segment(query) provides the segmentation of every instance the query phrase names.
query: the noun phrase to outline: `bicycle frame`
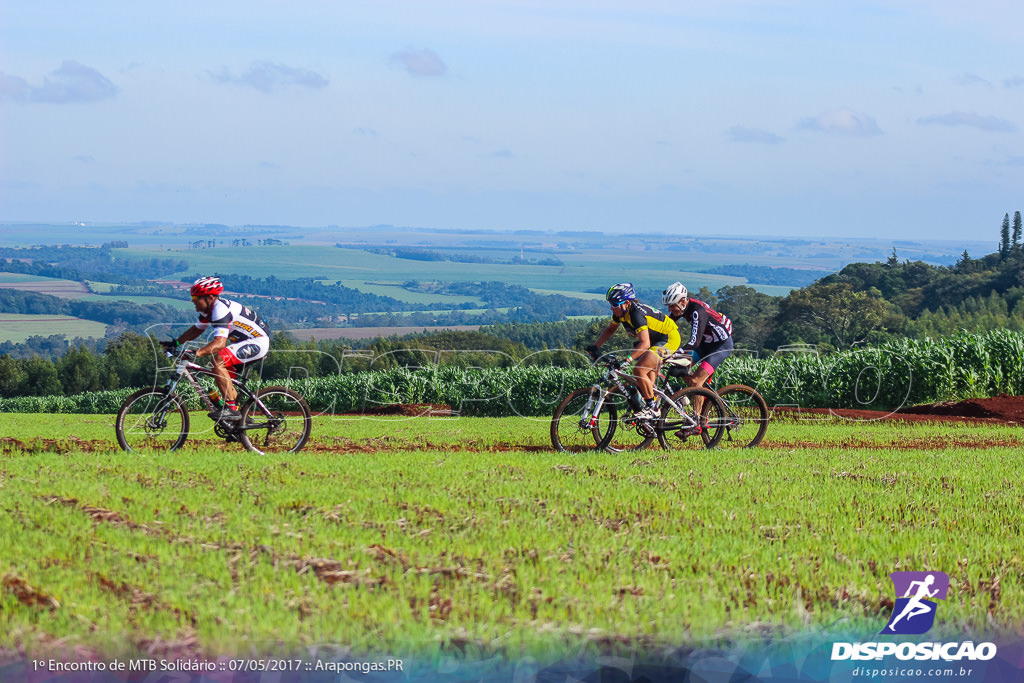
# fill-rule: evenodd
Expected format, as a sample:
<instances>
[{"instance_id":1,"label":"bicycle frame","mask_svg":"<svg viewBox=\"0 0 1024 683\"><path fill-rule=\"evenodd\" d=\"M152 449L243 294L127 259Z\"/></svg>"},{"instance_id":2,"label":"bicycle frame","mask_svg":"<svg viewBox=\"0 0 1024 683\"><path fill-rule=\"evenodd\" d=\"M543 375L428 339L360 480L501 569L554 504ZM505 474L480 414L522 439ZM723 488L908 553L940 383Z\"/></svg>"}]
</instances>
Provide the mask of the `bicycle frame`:
<instances>
[{"instance_id":1,"label":"bicycle frame","mask_svg":"<svg viewBox=\"0 0 1024 683\"><path fill-rule=\"evenodd\" d=\"M608 365L603 380L592 385L593 393L597 395L598 399L589 398L583 414L589 415L591 420L595 420L600 413L605 403L606 390L610 391L614 385L624 397L628 397L628 386L624 379L628 379L629 383L636 384L635 379Z\"/></svg>"},{"instance_id":2,"label":"bicycle frame","mask_svg":"<svg viewBox=\"0 0 1024 683\"><path fill-rule=\"evenodd\" d=\"M628 397L628 385L638 386L636 379L633 375L622 372L619 368L608 365L603 380L592 385L593 390L584 409L581 420L589 420L589 424L580 426L593 427L604 405L606 396L610 393L612 386L616 387L623 396ZM678 412L682 412L681 407L672 399L670 394L660 388L655 384L653 388L656 398L660 398ZM649 436L654 434L654 429L650 428ZM697 424L691 420L692 424L685 425L691 427ZM659 378L663 376L659 370ZM626 415L622 416L628 419Z\"/></svg>"},{"instance_id":3,"label":"bicycle frame","mask_svg":"<svg viewBox=\"0 0 1024 683\"><path fill-rule=\"evenodd\" d=\"M210 369L167 352L168 357L175 358L176 362L172 375L164 385L168 396L160 402L154 411L154 416L165 413L173 398L182 379L186 380L197 394L208 412L216 409L207 392L197 379L197 375L209 377L216 379L216 375ZM273 415L260 400L255 392L248 389L244 376L241 381L232 376L231 382L238 393L244 397L246 401L253 401L261 414L269 419ZM265 424L225 425L232 431L250 430L265 428Z\"/></svg>"},{"instance_id":4,"label":"bicycle frame","mask_svg":"<svg viewBox=\"0 0 1024 683\"><path fill-rule=\"evenodd\" d=\"M704 448L713 448L721 438L723 432L707 433L704 429L710 418L717 422L725 412L717 395L705 389L687 389L676 397L655 386L654 394L658 407L646 415L641 412L647 408L631 400L629 405L621 405L619 400L610 398L616 390L622 398L635 399L637 381L632 374L621 369L622 361L614 356L606 356L597 363L604 367L603 377L597 382L568 392L555 410L550 425L551 442L556 451L580 452L596 448L615 452L639 450L648 447L656 437L663 449L674 451L684 447L687 437L700 435L698 445ZM704 409L697 411L692 406L694 396L705 397Z\"/></svg>"}]
</instances>

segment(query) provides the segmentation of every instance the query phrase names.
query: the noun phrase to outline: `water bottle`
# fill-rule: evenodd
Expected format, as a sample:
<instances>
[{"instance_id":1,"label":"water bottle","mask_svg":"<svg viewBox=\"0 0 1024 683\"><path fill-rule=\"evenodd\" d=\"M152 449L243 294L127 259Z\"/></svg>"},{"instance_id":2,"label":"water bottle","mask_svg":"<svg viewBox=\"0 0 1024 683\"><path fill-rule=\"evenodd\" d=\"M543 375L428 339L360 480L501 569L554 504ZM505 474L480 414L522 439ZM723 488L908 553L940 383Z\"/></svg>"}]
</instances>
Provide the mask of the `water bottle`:
<instances>
[{"instance_id":1,"label":"water bottle","mask_svg":"<svg viewBox=\"0 0 1024 683\"><path fill-rule=\"evenodd\" d=\"M645 407L645 403L637 387L631 385L628 390L628 400L633 410L637 411L641 410Z\"/></svg>"}]
</instances>

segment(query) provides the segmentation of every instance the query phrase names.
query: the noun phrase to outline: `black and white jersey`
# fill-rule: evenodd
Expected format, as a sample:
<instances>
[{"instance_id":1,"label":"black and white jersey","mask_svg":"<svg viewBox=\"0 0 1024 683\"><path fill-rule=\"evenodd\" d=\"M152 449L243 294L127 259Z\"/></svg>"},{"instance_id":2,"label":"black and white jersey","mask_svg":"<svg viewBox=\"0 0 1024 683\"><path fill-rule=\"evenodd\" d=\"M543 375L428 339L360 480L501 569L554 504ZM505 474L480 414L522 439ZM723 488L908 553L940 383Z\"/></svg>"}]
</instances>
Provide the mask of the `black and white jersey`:
<instances>
[{"instance_id":1,"label":"black and white jersey","mask_svg":"<svg viewBox=\"0 0 1024 683\"><path fill-rule=\"evenodd\" d=\"M199 314L199 322L194 326L200 330L205 330L212 325L214 337L227 337L229 344L244 340L270 336L266 324L260 315L252 309L239 303L218 297L211 308L208 315Z\"/></svg>"}]
</instances>

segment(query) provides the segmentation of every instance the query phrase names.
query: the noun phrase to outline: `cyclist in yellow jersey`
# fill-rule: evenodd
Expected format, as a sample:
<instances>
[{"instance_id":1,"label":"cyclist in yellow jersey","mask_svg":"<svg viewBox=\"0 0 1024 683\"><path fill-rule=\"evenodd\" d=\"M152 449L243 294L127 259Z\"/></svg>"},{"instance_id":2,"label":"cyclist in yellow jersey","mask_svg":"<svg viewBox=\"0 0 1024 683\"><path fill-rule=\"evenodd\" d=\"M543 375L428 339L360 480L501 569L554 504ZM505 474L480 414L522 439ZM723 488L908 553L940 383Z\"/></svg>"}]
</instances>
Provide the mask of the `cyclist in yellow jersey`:
<instances>
[{"instance_id":1,"label":"cyclist in yellow jersey","mask_svg":"<svg viewBox=\"0 0 1024 683\"><path fill-rule=\"evenodd\" d=\"M663 359L671 355L679 348L681 340L676 322L661 312L637 300L632 283L619 283L610 288L605 296L611 307L612 319L593 345L586 348L592 357L596 357L601 346L613 335L620 325L624 326L626 332L636 339L629 359L635 361L633 373L637 380L637 386L647 405L635 415L642 419L656 419L659 415L654 392L654 382Z\"/></svg>"}]
</instances>

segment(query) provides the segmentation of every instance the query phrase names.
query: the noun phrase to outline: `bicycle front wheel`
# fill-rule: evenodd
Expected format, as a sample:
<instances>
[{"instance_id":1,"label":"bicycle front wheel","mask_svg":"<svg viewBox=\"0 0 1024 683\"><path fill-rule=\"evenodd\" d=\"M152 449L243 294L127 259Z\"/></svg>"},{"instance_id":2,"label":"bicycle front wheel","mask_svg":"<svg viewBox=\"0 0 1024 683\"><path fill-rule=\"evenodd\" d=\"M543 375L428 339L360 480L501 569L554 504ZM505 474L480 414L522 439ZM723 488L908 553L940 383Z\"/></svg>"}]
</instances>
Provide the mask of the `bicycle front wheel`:
<instances>
[{"instance_id":1,"label":"bicycle front wheel","mask_svg":"<svg viewBox=\"0 0 1024 683\"><path fill-rule=\"evenodd\" d=\"M186 440L189 429L189 416L182 398L176 394L169 395L163 388L146 388L138 391L129 396L121 406L116 416L115 431L118 443L122 449L129 452L145 449L166 452L177 450Z\"/></svg>"},{"instance_id":2,"label":"bicycle front wheel","mask_svg":"<svg viewBox=\"0 0 1024 683\"><path fill-rule=\"evenodd\" d=\"M568 394L557 407L553 415L550 426L550 435L553 448L561 452L580 452L596 450L602 446L608 435L608 417L602 413L594 414L601 392L597 388L589 387L575 390Z\"/></svg>"},{"instance_id":3,"label":"bicycle front wheel","mask_svg":"<svg viewBox=\"0 0 1024 683\"><path fill-rule=\"evenodd\" d=\"M769 410L763 397L754 389L745 385L727 385L717 392L726 406L725 426L724 435L719 446L735 448L754 448L760 444L767 431L769 419Z\"/></svg>"},{"instance_id":4,"label":"bicycle front wheel","mask_svg":"<svg viewBox=\"0 0 1024 683\"><path fill-rule=\"evenodd\" d=\"M258 391L255 398L248 401L242 408L239 421L239 441L249 450L259 454L283 452L298 452L304 447L311 433L312 419L310 410L306 402L297 392L282 386L268 386Z\"/></svg>"},{"instance_id":5,"label":"bicycle front wheel","mask_svg":"<svg viewBox=\"0 0 1024 683\"><path fill-rule=\"evenodd\" d=\"M672 403L665 403L657 427L657 434L660 445L666 450L675 451L710 449L718 445L725 432L723 425L726 411L723 403L715 393L703 388L686 388L672 395Z\"/></svg>"}]
</instances>

